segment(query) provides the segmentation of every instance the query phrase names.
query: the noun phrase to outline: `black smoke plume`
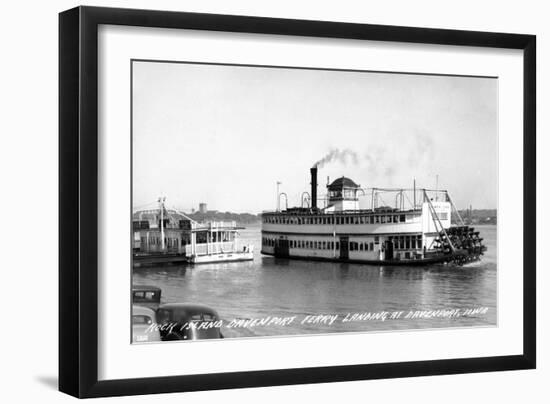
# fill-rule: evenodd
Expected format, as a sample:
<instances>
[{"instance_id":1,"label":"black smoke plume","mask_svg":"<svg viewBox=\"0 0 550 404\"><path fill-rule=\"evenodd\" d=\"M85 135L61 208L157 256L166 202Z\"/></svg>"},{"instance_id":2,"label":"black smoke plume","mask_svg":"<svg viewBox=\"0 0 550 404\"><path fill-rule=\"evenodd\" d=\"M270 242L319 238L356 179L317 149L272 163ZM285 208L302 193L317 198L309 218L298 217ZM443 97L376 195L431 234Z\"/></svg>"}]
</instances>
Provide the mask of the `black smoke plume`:
<instances>
[{"instance_id":1,"label":"black smoke plume","mask_svg":"<svg viewBox=\"0 0 550 404\"><path fill-rule=\"evenodd\" d=\"M313 167L321 168L328 163L336 161L346 164L350 162L354 164L358 164L358 157L357 153L349 149L345 149L341 150L337 148L333 148L326 155L315 163Z\"/></svg>"}]
</instances>

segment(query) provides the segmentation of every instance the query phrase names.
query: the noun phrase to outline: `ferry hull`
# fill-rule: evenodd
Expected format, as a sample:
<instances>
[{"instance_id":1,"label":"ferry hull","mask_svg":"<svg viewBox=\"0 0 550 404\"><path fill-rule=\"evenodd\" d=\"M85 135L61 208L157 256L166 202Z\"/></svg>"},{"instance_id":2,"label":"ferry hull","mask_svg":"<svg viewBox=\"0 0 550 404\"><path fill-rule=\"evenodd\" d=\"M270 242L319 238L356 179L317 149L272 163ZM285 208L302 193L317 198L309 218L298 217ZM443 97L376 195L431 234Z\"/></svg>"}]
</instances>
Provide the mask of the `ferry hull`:
<instances>
[{"instance_id":1,"label":"ferry hull","mask_svg":"<svg viewBox=\"0 0 550 404\"><path fill-rule=\"evenodd\" d=\"M305 261L328 262L362 264L374 266L382 266L386 265L397 266L424 266L432 264L457 263L455 264L460 265L480 260L481 254L440 254L440 255L408 260L407 259L395 260L372 260L348 258L339 258L337 257L331 258L315 256L307 256L283 255L271 252L262 251L262 254L277 258L298 260Z\"/></svg>"},{"instance_id":2,"label":"ferry hull","mask_svg":"<svg viewBox=\"0 0 550 404\"><path fill-rule=\"evenodd\" d=\"M133 267L150 266L154 266L154 265L186 263L188 260L186 256L182 254L162 254L134 254L133 259Z\"/></svg>"},{"instance_id":3,"label":"ferry hull","mask_svg":"<svg viewBox=\"0 0 550 404\"><path fill-rule=\"evenodd\" d=\"M253 260L253 252L235 252L231 253L226 253L206 255L194 256L188 258L188 262L194 264L209 263L224 262L247 261Z\"/></svg>"},{"instance_id":4,"label":"ferry hull","mask_svg":"<svg viewBox=\"0 0 550 404\"><path fill-rule=\"evenodd\" d=\"M223 262L248 261L254 259L253 251L240 251L236 252L218 253L189 256L183 254L146 254L134 255L133 262L133 267L150 266L168 264L187 264L185 263L195 264Z\"/></svg>"}]
</instances>

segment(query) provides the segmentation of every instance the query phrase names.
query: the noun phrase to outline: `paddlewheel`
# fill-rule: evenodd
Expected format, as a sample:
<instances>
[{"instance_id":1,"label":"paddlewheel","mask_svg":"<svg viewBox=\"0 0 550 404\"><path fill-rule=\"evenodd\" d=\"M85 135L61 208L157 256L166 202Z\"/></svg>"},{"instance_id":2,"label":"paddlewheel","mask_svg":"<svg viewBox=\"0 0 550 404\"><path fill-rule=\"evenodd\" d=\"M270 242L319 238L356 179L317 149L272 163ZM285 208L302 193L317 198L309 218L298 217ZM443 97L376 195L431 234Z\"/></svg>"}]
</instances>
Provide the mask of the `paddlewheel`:
<instances>
[{"instance_id":1,"label":"paddlewheel","mask_svg":"<svg viewBox=\"0 0 550 404\"><path fill-rule=\"evenodd\" d=\"M453 226L439 233L439 237L435 240L436 248L443 252L448 257L447 262L451 262L460 265L479 260L487 248L483 243L483 239L479 235L480 232L469 226L464 225L462 226Z\"/></svg>"}]
</instances>

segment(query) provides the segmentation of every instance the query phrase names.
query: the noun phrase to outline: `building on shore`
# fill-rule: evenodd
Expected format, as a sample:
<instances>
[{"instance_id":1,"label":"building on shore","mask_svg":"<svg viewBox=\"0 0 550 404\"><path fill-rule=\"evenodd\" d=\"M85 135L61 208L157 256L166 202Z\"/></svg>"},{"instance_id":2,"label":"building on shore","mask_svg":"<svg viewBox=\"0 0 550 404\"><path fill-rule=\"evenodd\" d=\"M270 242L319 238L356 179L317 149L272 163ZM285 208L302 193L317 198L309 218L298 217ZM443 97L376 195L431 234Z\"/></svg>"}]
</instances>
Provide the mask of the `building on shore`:
<instances>
[{"instance_id":1,"label":"building on shore","mask_svg":"<svg viewBox=\"0 0 550 404\"><path fill-rule=\"evenodd\" d=\"M199 213L204 214L208 213L207 204L203 202L201 203L199 203Z\"/></svg>"}]
</instances>

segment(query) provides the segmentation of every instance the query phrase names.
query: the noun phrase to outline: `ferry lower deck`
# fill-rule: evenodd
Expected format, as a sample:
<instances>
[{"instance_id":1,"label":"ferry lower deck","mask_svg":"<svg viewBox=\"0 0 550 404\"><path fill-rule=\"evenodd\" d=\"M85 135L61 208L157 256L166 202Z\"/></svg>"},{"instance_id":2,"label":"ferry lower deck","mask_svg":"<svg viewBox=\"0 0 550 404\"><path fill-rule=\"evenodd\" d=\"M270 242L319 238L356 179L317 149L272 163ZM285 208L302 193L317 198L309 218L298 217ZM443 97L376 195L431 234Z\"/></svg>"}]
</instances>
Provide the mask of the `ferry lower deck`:
<instances>
[{"instance_id":1,"label":"ferry lower deck","mask_svg":"<svg viewBox=\"0 0 550 404\"><path fill-rule=\"evenodd\" d=\"M423 237L421 233L415 233L395 235L365 234L294 234L283 236L280 233L266 231L262 232L262 253L277 256L310 259L319 259L359 262L409 261L423 259L426 253L423 243Z\"/></svg>"}]
</instances>

